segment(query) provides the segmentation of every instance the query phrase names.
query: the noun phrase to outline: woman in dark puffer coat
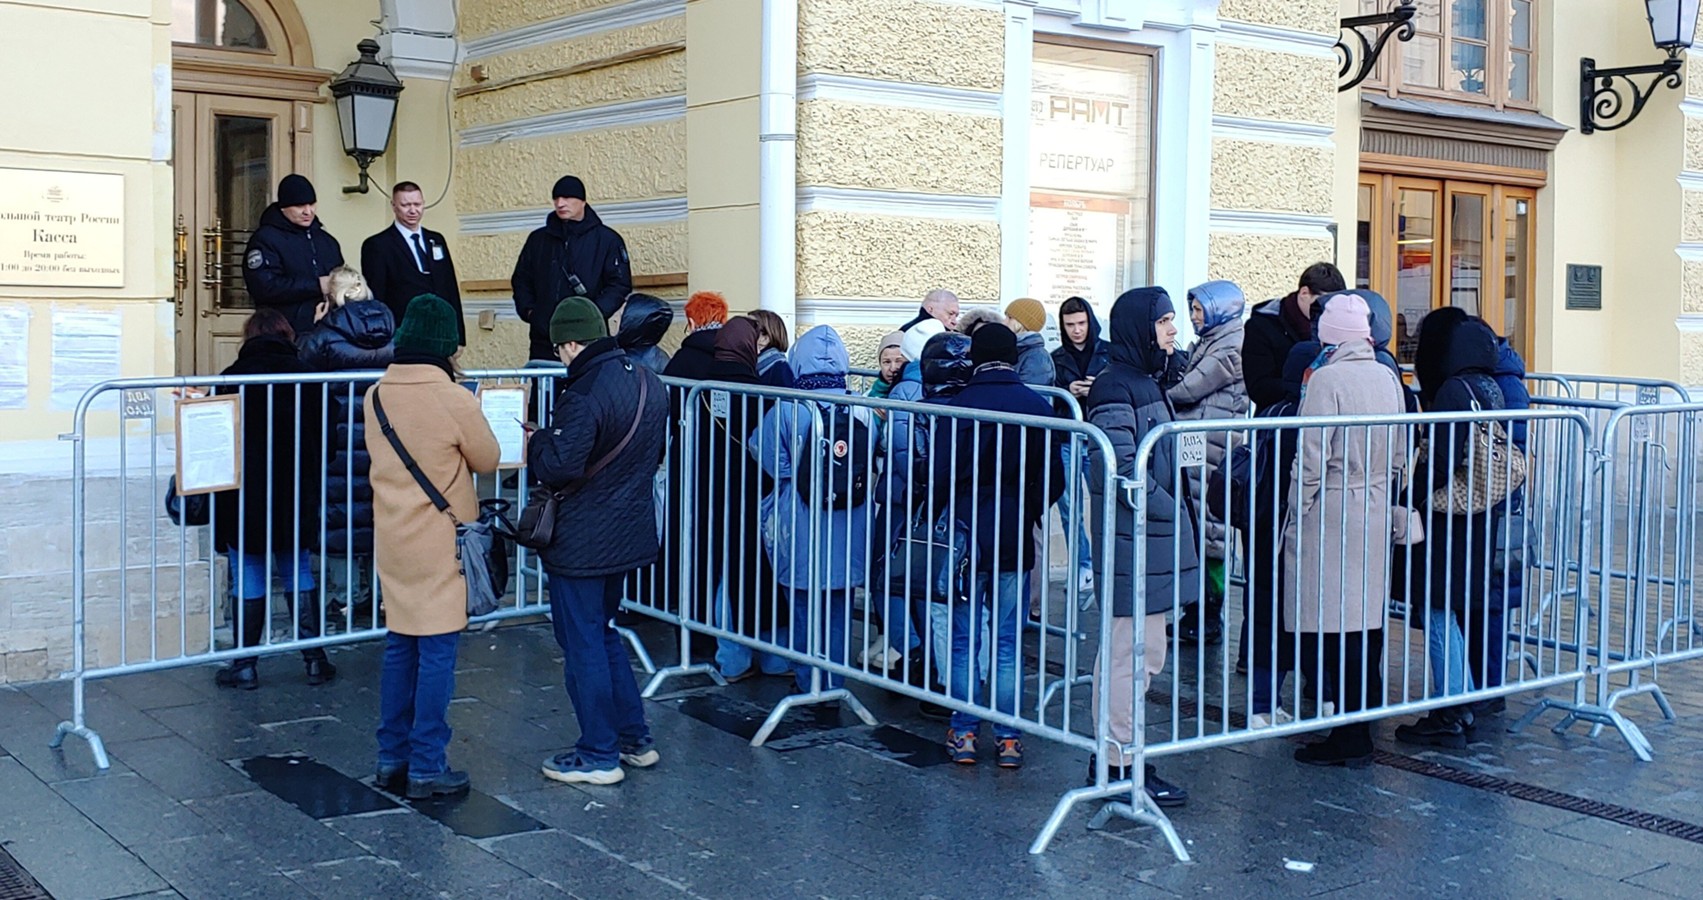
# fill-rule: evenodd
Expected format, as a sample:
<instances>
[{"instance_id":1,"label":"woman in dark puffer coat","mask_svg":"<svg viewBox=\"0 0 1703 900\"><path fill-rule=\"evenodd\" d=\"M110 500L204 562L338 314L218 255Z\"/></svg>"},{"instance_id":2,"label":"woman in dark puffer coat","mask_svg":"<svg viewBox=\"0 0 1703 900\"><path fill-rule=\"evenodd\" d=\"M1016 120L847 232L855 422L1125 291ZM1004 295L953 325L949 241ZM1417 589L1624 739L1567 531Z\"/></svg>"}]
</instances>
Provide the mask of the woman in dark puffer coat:
<instances>
[{"instance_id":1,"label":"woman in dark puffer coat","mask_svg":"<svg viewBox=\"0 0 1703 900\"><path fill-rule=\"evenodd\" d=\"M325 492L325 529L324 566L327 594L332 603L345 605L353 619L369 608L372 600L373 506L364 422L364 396L373 379L328 384L327 457ZM313 331L298 338L298 353L304 365L318 371L382 371L394 358L395 319L387 304L374 299L363 278L352 269L341 268L333 272L332 306L319 318Z\"/></svg>"}]
</instances>

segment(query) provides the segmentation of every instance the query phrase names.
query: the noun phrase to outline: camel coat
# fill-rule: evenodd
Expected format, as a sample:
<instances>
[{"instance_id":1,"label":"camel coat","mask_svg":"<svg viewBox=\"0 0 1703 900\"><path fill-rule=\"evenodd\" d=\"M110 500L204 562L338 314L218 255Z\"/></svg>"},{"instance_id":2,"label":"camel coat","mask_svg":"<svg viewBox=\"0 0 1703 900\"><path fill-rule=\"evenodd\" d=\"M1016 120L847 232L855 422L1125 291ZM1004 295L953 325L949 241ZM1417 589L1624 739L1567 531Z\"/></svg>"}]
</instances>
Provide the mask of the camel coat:
<instances>
[{"instance_id":1,"label":"camel coat","mask_svg":"<svg viewBox=\"0 0 1703 900\"><path fill-rule=\"evenodd\" d=\"M1290 631L1309 633L1350 633L1382 628L1389 591L1389 567L1393 526L1390 489L1406 468L1407 446L1401 427L1344 425L1301 430L1283 538L1285 621ZM1405 398L1393 372L1377 360L1370 342L1341 346L1327 364L1313 372L1298 410L1300 416L1401 415L1405 410Z\"/></svg>"},{"instance_id":2,"label":"camel coat","mask_svg":"<svg viewBox=\"0 0 1703 900\"><path fill-rule=\"evenodd\" d=\"M456 521L475 522L480 510L471 472L494 472L501 450L472 392L450 380L445 371L430 364L393 364L366 396L364 412L374 509L374 545L387 628L402 635L429 636L456 633L466 628L466 587L456 556L455 520L437 511L381 431L371 397L378 391L394 431L426 476L449 502Z\"/></svg>"}]
</instances>

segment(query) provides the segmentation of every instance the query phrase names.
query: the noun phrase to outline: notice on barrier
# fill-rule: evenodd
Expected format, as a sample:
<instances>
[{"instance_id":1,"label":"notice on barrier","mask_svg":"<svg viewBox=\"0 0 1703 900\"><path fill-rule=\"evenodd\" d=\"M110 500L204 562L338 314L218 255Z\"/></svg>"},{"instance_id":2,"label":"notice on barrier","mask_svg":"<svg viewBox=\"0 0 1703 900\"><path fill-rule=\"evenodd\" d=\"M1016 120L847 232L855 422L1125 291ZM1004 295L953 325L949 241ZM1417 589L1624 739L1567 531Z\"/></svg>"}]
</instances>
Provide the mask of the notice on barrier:
<instances>
[{"instance_id":1,"label":"notice on barrier","mask_svg":"<svg viewBox=\"0 0 1703 900\"><path fill-rule=\"evenodd\" d=\"M30 320L30 308L20 305L0 305L0 409L25 409L28 404L28 336Z\"/></svg>"},{"instance_id":2,"label":"notice on barrier","mask_svg":"<svg viewBox=\"0 0 1703 900\"><path fill-rule=\"evenodd\" d=\"M177 405L176 426L176 473L177 491L180 496L203 494L240 488L242 479L241 462L242 445L240 401L238 395L221 395L211 397L183 400Z\"/></svg>"},{"instance_id":3,"label":"notice on barrier","mask_svg":"<svg viewBox=\"0 0 1703 900\"><path fill-rule=\"evenodd\" d=\"M529 390L523 386L480 386L478 391L480 406L487 423L498 440L501 451L499 468L519 468L525 465L526 427Z\"/></svg>"},{"instance_id":4,"label":"notice on barrier","mask_svg":"<svg viewBox=\"0 0 1703 900\"><path fill-rule=\"evenodd\" d=\"M1204 467L1207 463L1207 434L1203 432L1183 432L1178 437L1179 468L1193 468Z\"/></svg>"}]
</instances>

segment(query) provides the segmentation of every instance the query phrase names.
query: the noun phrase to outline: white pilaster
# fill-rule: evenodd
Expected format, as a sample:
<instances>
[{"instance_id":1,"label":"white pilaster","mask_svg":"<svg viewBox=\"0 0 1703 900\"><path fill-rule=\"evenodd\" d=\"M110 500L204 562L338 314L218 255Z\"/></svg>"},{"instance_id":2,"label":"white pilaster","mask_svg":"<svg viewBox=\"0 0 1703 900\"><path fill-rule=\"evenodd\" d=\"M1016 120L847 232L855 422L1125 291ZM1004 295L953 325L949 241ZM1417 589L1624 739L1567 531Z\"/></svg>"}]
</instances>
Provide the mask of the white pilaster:
<instances>
[{"instance_id":1,"label":"white pilaster","mask_svg":"<svg viewBox=\"0 0 1703 900\"><path fill-rule=\"evenodd\" d=\"M1000 201L1001 245L1000 289L1002 299L1007 301L1026 295L1028 291L1028 256L1030 187L1029 168L1029 146L1036 0L1006 0L1005 61L1002 99L1003 137L1002 193Z\"/></svg>"}]
</instances>

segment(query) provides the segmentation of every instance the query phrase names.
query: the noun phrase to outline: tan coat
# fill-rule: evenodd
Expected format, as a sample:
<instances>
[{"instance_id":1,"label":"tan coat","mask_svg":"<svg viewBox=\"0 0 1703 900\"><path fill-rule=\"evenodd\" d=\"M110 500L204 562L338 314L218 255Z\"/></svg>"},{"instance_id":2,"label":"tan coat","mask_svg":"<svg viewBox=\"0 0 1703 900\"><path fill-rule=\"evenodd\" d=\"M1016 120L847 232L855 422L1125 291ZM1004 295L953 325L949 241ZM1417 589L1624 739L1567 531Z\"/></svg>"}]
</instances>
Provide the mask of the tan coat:
<instances>
[{"instance_id":1,"label":"tan coat","mask_svg":"<svg viewBox=\"0 0 1703 900\"><path fill-rule=\"evenodd\" d=\"M478 500L471 472L493 472L500 458L500 447L471 391L450 381L446 373L433 365L395 365L367 392L364 412L374 509L374 547L387 628L402 635L427 636L455 633L466 628L466 588L456 556L454 520L437 511L381 431L372 397L378 390L393 430L429 480L444 495L458 521L469 522L478 518Z\"/></svg>"},{"instance_id":2,"label":"tan coat","mask_svg":"<svg viewBox=\"0 0 1703 900\"><path fill-rule=\"evenodd\" d=\"M1308 633L1353 633L1382 627L1387 603L1392 534L1391 485L1407 465L1405 426L1374 425L1309 428L1300 431L1283 540L1283 588L1285 620L1292 631ZM1330 362L1312 374L1299 410L1300 416L1401 415L1406 403L1394 373L1375 358L1370 343L1340 348Z\"/></svg>"}]
</instances>

